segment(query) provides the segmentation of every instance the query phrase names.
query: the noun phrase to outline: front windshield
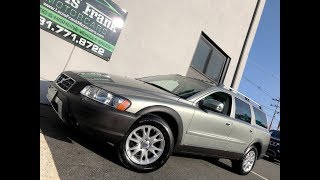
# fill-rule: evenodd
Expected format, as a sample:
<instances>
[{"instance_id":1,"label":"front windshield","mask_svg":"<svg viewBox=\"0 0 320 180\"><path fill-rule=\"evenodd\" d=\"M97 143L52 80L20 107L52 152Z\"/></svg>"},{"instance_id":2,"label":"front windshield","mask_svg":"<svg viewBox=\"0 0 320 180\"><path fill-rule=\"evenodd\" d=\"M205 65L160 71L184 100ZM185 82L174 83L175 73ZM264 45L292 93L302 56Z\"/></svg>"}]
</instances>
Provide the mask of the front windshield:
<instances>
[{"instance_id":1,"label":"front windshield","mask_svg":"<svg viewBox=\"0 0 320 180\"><path fill-rule=\"evenodd\" d=\"M180 97L186 99L191 96L212 86L214 86L207 83L194 79L178 75L161 75L163 76L158 76L148 77L137 79L144 82L167 91Z\"/></svg>"},{"instance_id":2,"label":"front windshield","mask_svg":"<svg viewBox=\"0 0 320 180\"><path fill-rule=\"evenodd\" d=\"M270 132L272 137L274 137L280 139L280 131L272 130Z\"/></svg>"}]
</instances>

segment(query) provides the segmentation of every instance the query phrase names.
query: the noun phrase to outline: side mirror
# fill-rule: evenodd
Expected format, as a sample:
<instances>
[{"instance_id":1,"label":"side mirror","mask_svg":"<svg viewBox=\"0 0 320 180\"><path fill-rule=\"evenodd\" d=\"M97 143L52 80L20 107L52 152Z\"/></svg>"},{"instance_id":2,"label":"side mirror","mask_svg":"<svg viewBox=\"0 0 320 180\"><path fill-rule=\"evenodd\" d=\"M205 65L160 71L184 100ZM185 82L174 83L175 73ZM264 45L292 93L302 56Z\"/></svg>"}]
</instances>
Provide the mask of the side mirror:
<instances>
[{"instance_id":1,"label":"side mirror","mask_svg":"<svg viewBox=\"0 0 320 180\"><path fill-rule=\"evenodd\" d=\"M199 103L199 107L202 109L206 109L214 111L221 113L222 112L224 108L224 104L216 100L212 99L208 99L206 100L200 100Z\"/></svg>"}]
</instances>

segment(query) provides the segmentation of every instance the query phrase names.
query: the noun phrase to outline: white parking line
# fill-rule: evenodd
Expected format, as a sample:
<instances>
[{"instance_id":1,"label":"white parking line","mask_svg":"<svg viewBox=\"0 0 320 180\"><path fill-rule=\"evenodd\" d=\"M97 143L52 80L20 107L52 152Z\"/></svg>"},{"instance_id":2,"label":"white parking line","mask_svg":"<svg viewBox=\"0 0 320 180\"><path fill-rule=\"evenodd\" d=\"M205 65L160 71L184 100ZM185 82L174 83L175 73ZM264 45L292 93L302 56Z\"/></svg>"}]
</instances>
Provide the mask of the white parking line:
<instances>
[{"instance_id":1,"label":"white parking line","mask_svg":"<svg viewBox=\"0 0 320 180\"><path fill-rule=\"evenodd\" d=\"M265 180L269 180L268 179L264 177L253 171L251 171L252 173L256 175Z\"/></svg>"}]
</instances>

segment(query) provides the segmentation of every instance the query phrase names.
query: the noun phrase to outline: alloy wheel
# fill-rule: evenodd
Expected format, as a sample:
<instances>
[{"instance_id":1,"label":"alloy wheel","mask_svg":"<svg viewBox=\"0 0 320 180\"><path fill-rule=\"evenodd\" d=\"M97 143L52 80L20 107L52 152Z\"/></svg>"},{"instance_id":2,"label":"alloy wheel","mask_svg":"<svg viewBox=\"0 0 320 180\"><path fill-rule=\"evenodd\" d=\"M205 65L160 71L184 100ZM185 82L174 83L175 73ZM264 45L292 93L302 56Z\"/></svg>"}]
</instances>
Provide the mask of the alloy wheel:
<instances>
[{"instance_id":1,"label":"alloy wheel","mask_svg":"<svg viewBox=\"0 0 320 180\"><path fill-rule=\"evenodd\" d=\"M164 150L165 144L164 136L163 135L159 129L153 126L149 125L144 125L138 127L132 131L129 135L126 140L125 150L127 155L130 160L137 164L142 165L147 165L152 163L159 159L159 158L162 154Z\"/></svg>"}]
</instances>

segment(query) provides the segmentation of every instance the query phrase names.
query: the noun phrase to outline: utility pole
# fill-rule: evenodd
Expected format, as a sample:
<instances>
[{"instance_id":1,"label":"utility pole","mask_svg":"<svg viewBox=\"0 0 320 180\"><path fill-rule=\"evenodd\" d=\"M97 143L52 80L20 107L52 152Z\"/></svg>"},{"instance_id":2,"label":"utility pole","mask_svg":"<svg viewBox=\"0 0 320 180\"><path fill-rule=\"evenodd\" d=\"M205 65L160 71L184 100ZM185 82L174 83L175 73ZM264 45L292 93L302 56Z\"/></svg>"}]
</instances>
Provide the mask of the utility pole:
<instances>
[{"instance_id":1,"label":"utility pole","mask_svg":"<svg viewBox=\"0 0 320 180\"><path fill-rule=\"evenodd\" d=\"M272 124L276 114L279 114L279 111L276 110L279 108L280 98L276 99L273 98L272 100L277 101L277 104L275 105L271 104L271 106L277 107L276 108L273 115L269 128L269 131L272 126ZM280 126L280 121L278 127L279 129Z\"/></svg>"}]
</instances>

